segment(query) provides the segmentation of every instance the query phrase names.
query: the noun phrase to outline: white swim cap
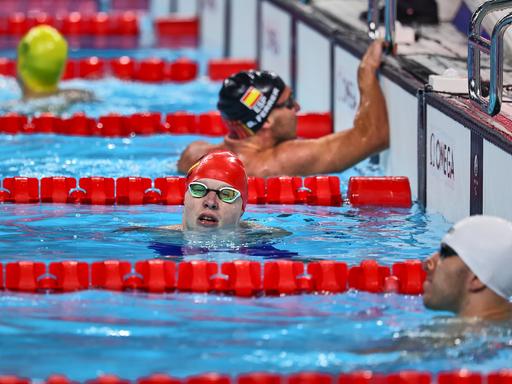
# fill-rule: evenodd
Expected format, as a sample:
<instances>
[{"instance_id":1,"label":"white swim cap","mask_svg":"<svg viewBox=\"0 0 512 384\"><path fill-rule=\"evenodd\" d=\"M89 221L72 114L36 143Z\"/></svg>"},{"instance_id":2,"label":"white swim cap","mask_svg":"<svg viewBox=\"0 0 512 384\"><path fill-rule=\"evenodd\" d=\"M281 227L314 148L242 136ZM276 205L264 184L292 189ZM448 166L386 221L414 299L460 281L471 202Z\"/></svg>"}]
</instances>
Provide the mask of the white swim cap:
<instances>
[{"instance_id":1,"label":"white swim cap","mask_svg":"<svg viewBox=\"0 0 512 384\"><path fill-rule=\"evenodd\" d=\"M512 270L510 266L512 259L512 223L499 217L477 215L466 218L456 223L443 238L441 242L452 248L480 280L496 293L508 300L512 294Z\"/></svg>"}]
</instances>

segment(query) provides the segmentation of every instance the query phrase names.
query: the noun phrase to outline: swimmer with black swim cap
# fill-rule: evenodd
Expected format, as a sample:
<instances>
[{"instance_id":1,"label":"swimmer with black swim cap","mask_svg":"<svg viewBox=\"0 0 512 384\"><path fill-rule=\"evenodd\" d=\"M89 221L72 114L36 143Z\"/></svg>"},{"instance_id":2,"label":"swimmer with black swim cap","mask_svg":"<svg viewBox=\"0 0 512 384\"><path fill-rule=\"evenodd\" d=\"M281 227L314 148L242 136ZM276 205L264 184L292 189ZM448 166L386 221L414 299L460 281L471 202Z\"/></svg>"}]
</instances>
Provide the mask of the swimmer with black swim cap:
<instances>
[{"instance_id":1,"label":"swimmer with black swim cap","mask_svg":"<svg viewBox=\"0 0 512 384\"><path fill-rule=\"evenodd\" d=\"M62 35L53 27L46 25L40 25L30 29L22 38L19 43L17 49L17 79L23 94L23 99L40 98L57 95L63 97L67 105L77 102L84 101L90 101L94 99L93 94L89 91L69 89L63 90L59 90L58 86L66 65L68 53L68 46L66 41Z\"/></svg>"},{"instance_id":2,"label":"swimmer with black swim cap","mask_svg":"<svg viewBox=\"0 0 512 384\"><path fill-rule=\"evenodd\" d=\"M237 154L243 162L249 176L265 177L287 175L305 175L323 173L340 172L389 146L389 125L385 100L376 74L381 63L382 41L376 41L370 45L359 66L358 77L360 96L360 104L355 116L353 128L338 132L317 139L297 140L297 113L301 108L295 100L292 91L277 74L267 71L255 71L241 72L231 76L225 80L219 93L218 108L230 130L223 143L215 145L202 141L196 141L189 145L182 154L178 162L178 171L185 173L191 165L207 153L220 149L228 150Z\"/></svg>"}]
</instances>

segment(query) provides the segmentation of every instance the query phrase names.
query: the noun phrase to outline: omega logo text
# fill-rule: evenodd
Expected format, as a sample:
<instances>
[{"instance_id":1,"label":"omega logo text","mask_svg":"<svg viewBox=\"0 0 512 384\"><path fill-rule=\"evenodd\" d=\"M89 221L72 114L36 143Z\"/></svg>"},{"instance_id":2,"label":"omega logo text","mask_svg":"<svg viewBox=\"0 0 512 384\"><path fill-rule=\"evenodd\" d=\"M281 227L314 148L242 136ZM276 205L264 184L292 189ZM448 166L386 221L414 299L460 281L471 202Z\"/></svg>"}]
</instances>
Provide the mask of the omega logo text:
<instances>
[{"instance_id":1,"label":"omega logo text","mask_svg":"<svg viewBox=\"0 0 512 384\"><path fill-rule=\"evenodd\" d=\"M451 180L455 180L455 175L454 152L453 148L449 145L440 140L433 132L430 137L429 152L429 165L434 168L441 173L446 177Z\"/></svg>"}]
</instances>

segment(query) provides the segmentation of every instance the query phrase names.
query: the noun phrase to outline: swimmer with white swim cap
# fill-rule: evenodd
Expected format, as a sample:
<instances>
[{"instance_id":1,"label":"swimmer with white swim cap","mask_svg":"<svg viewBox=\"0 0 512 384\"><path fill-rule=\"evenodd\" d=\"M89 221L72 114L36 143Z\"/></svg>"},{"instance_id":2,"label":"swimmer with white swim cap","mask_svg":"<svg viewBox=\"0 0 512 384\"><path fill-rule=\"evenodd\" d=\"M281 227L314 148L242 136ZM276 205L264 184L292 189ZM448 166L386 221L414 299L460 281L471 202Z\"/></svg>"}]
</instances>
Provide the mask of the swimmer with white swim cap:
<instances>
[{"instance_id":1,"label":"swimmer with white swim cap","mask_svg":"<svg viewBox=\"0 0 512 384\"><path fill-rule=\"evenodd\" d=\"M512 305L509 300L512 295L512 273L509 266L512 258L512 223L502 218L478 215L465 218L454 225L442 239L440 250L425 261L424 266L427 276L424 286L423 300L426 307L431 309L446 310L456 313L459 317L476 317L489 320L504 320L512 318Z\"/></svg>"},{"instance_id":2,"label":"swimmer with white swim cap","mask_svg":"<svg viewBox=\"0 0 512 384\"><path fill-rule=\"evenodd\" d=\"M64 37L53 27L46 25L40 25L32 28L23 36L18 45L17 52L17 80L22 90L24 99L39 98L57 95L63 97L67 105L71 103L82 101L89 101L93 100L93 94L87 91L70 89L60 90L58 86L66 65L68 53L68 45Z\"/></svg>"}]
</instances>

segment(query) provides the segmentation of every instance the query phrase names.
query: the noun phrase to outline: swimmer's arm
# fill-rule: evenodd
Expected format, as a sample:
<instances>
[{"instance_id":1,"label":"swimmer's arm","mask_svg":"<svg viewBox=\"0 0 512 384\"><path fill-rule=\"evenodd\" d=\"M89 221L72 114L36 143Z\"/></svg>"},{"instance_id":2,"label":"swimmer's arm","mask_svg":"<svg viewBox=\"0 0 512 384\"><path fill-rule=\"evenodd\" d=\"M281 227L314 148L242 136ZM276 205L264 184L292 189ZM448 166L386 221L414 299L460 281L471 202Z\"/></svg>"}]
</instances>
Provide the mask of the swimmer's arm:
<instances>
[{"instance_id":1,"label":"swimmer's arm","mask_svg":"<svg viewBox=\"0 0 512 384\"><path fill-rule=\"evenodd\" d=\"M292 235L292 233L284 229L277 227L273 227L265 226L261 224L247 221L242 221L241 223L240 221L240 226L245 229L261 230L261 231L265 232L262 234L267 235L271 235L272 238L277 238L284 237Z\"/></svg>"},{"instance_id":2,"label":"swimmer's arm","mask_svg":"<svg viewBox=\"0 0 512 384\"><path fill-rule=\"evenodd\" d=\"M90 91L78 89L62 89L58 91L58 95L64 98L68 103L87 102L96 101L94 93Z\"/></svg>"},{"instance_id":3,"label":"swimmer's arm","mask_svg":"<svg viewBox=\"0 0 512 384\"><path fill-rule=\"evenodd\" d=\"M360 65L358 73L358 82L360 90L360 103L354 121L354 127L348 130L328 135L318 139L286 141L275 147L271 156L265 156L264 161L265 176L282 175L300 175L322 173L339 172L346 169L373 154L387 148L389 144L389 127L386 103L377 76L377 71L380 64L382 49L382 42L374 42L368 49Z\"/></svg>"},{"instance_id":4,"label":"swimmer's arm","mask_svg":"<svg viewBox=\"0 0 512 384\"><path fill-rule=\"evenodd\" d=\"M216 149L221 149L225 147L222 144L214 145L204 141L195 141L190 144L183 152L180 157L177 164L178 171L181 173L186 174L192 165L196 163L201 157L210 152Z\"/></svg>"}]
</instances>

